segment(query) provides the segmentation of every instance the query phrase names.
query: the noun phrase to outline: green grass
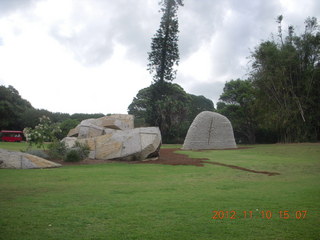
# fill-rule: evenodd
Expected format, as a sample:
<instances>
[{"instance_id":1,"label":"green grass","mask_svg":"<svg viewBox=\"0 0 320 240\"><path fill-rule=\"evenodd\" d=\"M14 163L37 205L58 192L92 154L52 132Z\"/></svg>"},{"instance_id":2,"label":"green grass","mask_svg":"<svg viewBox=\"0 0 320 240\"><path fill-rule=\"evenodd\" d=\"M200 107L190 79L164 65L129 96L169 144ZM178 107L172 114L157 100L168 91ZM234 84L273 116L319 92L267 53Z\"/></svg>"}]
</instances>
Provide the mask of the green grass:
<instances>
[{"instance_id":1,"label":"green grass","mask_svg":"<svg viewBox=\"0 0 320 240\"><path fill-rule=\"evenodd\" d=\"M206 163L204 167L116 163L108 164L73 166L54 169L34 170L16 170L4 169L0 170L0 239L34 240L41 239L118 239L222 239L320 239L320 186L320 144L295 144L277 145L255 145L248 149L234 150L198 151L178 151L193 157L207 158L211 161L215 161L262 171L280 172L276 177L242 171ZM238 218L211 219L216 210L236 211ZM295 219L295 211L307 211L306 219ZM292 218L282 220L279 216L279 211L287 211ZM270 219L262 218L261 211L271 211L273 215ZM243 211L247 211L247 219L243 215ZM253 211L250 219L249 211Z\"/></svg>"},{"instance_id":2,"label":"green grass","mask_svg":"<svg viewBox=\"0 0 320 240\"><path fill-rule=\"evenodd\" d=\"M26 151L28 147L29 146L27 142L0 142L0 148L1 148L13 151ZM40 148L35 147L37 146L32 146L32 149L42 149ZM46 144L45 145L46 147Z\"/></svg>"}]
</instances>

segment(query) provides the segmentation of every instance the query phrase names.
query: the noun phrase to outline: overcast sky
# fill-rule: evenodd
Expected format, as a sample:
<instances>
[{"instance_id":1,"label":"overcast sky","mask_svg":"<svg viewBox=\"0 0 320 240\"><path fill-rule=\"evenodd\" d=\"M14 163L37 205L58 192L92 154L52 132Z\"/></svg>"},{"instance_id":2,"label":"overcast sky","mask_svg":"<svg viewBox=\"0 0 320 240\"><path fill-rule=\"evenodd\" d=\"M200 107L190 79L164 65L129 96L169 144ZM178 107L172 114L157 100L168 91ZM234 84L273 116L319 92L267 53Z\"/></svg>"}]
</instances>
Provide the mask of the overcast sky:
<instances>
[{"instance_id":1,"label":"overcast sky","mask_svg":"<svg viewBox=\"0 0 320 240\"><path fill-rule=\"evenodd\" d=\"M139 90L150 85L152 77L147 70L147 53L150 49L151 38L159 27L160 19L158 0L0 0L0 85L13 85L23 98L27 99L35 107L55 112L76 113L126 113L128 106ZM308 16L320 18L320 0L184 0L185 6L179 9L179 38L180 60L177 77L174 82L180 84L186 92L207 97L217 103L225 82L239 78L245 79L250 66L249 59L250 53L260 42L271 38L271 33L277 33L276 17L281 14L284 16L283 27L286 28L291 23L299 33L304 30L304 21Z\"/></svg>"}]
</instances>

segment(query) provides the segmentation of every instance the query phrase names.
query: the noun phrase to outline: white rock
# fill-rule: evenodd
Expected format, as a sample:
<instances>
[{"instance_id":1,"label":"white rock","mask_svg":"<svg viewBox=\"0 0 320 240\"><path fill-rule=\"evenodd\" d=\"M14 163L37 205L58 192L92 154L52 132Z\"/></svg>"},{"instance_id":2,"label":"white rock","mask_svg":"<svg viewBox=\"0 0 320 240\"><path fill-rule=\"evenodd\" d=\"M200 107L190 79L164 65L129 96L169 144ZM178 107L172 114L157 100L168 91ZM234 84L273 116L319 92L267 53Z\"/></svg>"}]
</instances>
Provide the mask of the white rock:
<instances>
[{"instance_id":1,"label":"white rock","mask_svg":"<svg viewBox=\"0 0 320 240\"><path fill-rule=\"evenodd\" d=\"M71 148L74 147L75 143L76 143L77 139L76 137L66 137L62 139L61 142L64 142L67 148Z\"/></svg>"},{"instance_id":2,"label":"white rock","mask_svg":"<svg viewBox=\"0 0 320 240\"><path fill-rule=\"evenodd\" d=\"M4 168L23 169L46 168L50 168L59 167L62 165L47 160L33 155L20 152L9 151L2 149L0 149L0 168Z\"/></svg>"},{"instance_id":3,"label":"white rock","mask_svg":"<svg viewBox=\"0 0 320 240\"><path fill-rule=\"evenodd\" d=\"M158 127L150 127L146 128L139 128L124 130L114 130L110 129L106 131L105 135L100 136L92 138L82 139L77 140L81 143L87 143L91 150L90 157L97 159L113 159L136 160L144 160L150 156L156 156L161 144L161 135L160 131Z\"/></svg>"},{"instance_id":4,"label":"white rock","mask_svg":"<svg viewBox=\"0 0 320 240\"><path fill-rule=\"evenodd\" d=\"M112 114L114 115L105 116L100 118L94 119L88 119L84 120L75 128L70 130L67 136L70 137L87 138L100 136L104 134L104 129L111 129L122 130L133 129L134 127L134 117L133 115L123 114Z\"/></svg>"},{"instance_id":5,"label":"white rock","mask_svg":"<svg viewBox=\"0 0 320 240\"><path fill-rule=\"evenodd\" d=\"M93 124L83 124L81 123L77 128L79 129L78 136L78 138L88 138L100 136L104 134L104 128L102 127L97 126Z\"/></svg>"},{"instance_id":6,"label":"white rock","mask_svg":"<svg viewBox=\"0 0 320 240\"><path fill-rule=\"evenodd\" d=\"M204 111L197 115L190 127L187 133L182 149L188 149L192 150L203 149L218 149L233 148L237 148L234 137L233 130L232 126L229 120L224 116L218 113L208 111Z\"/></svg>"}]
</instances>

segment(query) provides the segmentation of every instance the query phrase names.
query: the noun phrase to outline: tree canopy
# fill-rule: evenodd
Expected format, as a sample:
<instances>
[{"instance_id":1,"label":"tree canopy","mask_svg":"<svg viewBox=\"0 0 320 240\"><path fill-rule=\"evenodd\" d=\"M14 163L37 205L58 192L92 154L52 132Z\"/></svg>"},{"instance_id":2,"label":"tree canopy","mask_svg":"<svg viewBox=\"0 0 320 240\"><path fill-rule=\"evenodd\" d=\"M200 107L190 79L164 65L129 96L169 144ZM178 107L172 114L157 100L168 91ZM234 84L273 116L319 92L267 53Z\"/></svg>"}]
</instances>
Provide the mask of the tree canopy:
<instances>
[{"instance_id":1,"label":"tree canopy","mask_svg":"<svg viewBox=\"0 0 320 240\"><path fill-rule=\"evenodd\" d=\"M153 78L155 82L171 81L175 78L176 72L174 66L178 65L179 61L178 36L178 19L177 14L178 6L183 6L182 0L163 0L159 3L162 5L161 10L163 14L161 19L160 26L156 33L152 39L151 46L151 50L148 54L148 61L149 59L148 69L151 73L155 73Z\"/></svg>"},{"instance_id":2,"label":"tree canopy","mask_svg":"<svg viewBox=\"0 0 320 240\"><path fill-rule=\"evenodd\" d=\"M305 22L305 31L300 35L296 34L293 27L289 25L287 37L283 35L281 24L283 17L279 16L277 21L279 25L278 30L278 40L264 41L256 48L252 55L253 60L251 76L254 87L257 89L257 97L260 108L265 109L264 114L265 119L269 119L267 123L275 127L280 136L280 140L284 142L291 142L315 140L319 138L320 118L319 104L320 100L320 30L316 18L307 18Z\"/></svg>"},{"instance_id":3,"label":"tree canopy","mask_svg":"<svg viewBox=\"0 0 320 240\"><path fill-rule=\"evenodd\" d=\"M186 93L180 85L166 82L164 84L166 89L166 93L162 99L154 101L153 95L156 90L156 85L152 84L148 87L140 90L129 106L128 109L129 114L133 114L135 117L135 126L159 126L162 134L163 141L167 143L172 143L183 142L184 138L189 127L195 116L202 111L214 111L214 106L212 101L202 96L197 96Z\"/></svg>"},{"instance_id":4,"label":"tree canopy","mask_svg":"<svg viewBox=\"0 0 320 240\"><path fill-rule=\"evenodd\" d=\"M220 97L221 102L218 103L217 108L218 112L227 117L232 123L235 133L237 139L243 142L254 143L256 142L255 136L258 125L257 117L258 113L255 101L255 90L249 80L243 80L237 79L226 83L222 93Z\"/></svg>"},{"instance_id":5,"label":"tree canopy","mask_svg":"<svg viewBox=\"0 0 320 240\"><path fill-rule=\"evenodd\" d=\"M282 24L283 16L277 17L278 29L278 34L270 40L262 41L251 54L252 69L247 80L238 80L227 82L218 104L218 111L230 118L235 130L236 137L242 140L245 136L245 142L254 143L257 137L259 142L271 141L290 142L319 141L320 137L320 110L319 106L320 100L320 30L316 18L307 18L305 22L305 31L299 35L296 34L293 26L288 26L287 35L284 36Z\"/></svg>"}]
</instances>

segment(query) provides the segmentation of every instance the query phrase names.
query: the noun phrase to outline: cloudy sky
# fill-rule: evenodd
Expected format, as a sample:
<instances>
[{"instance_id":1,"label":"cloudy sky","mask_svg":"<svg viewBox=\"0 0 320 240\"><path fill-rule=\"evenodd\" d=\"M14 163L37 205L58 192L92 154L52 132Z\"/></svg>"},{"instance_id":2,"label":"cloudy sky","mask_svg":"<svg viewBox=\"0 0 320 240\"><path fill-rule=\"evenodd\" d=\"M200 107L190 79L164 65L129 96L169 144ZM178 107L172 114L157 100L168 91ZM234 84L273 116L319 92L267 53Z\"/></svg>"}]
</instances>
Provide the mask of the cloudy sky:
<instances>
[{"instance_id":1,"label":"cloudy sky","mask_svg":"<svg viewBox=\"0 0 320 240\"><path fill-rule=\"evenodd\" d=\"M55 112L78 113L126 113L128 106L139 90L150 85L152 78L146 69L147 63L147 53L150 49L151 38L159 27L160 19L158 0L0 0L0 85L12 85L17 89L22 97L30 101L33 106ZM283 26L284 30L291 23L298 33L304 31L304 20L309 16L320 18L320 1L315 0L184 0L185 6L179 9L179 35L180 63L176 80L188 93L203 95L217 103L225 82L232 79L245 78L250 66L249 59L250 53L262 40L271 39L271 33L277 33L276 17L281 14L284 16Z\"/></svg>"}]
</instances>

